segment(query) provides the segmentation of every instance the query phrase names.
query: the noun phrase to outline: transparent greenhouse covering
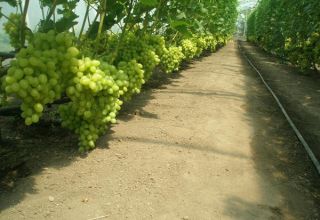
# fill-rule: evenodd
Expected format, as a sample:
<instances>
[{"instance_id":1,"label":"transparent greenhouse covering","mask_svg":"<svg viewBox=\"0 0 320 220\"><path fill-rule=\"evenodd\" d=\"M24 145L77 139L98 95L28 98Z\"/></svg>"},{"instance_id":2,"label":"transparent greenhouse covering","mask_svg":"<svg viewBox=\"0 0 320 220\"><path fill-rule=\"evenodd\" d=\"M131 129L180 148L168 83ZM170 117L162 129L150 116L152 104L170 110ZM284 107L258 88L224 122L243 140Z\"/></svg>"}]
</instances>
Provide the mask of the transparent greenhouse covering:
<instances>
[{"instance_id":1,"label":"transparent greenhouse covering","mask_svg":"<svg viewBox=\"0 0 320 220\"><path fill-rule=\"evenodd\" d=\"M39 1L30 1L29 10L26 20L28 24L28 27L34 30L41 16L41 12L39 4ZM4 51L4 52L12 50L11 46L9 44L9 38L3 29L3 24L5 21L5 19L0 19L0 51ZM239 4L238 9L240 13L240 17L241 16L241 12L252 8L257 4L258 0L239 0ZM85 13L86 7L83 2L79 2L76 8L75 14L79 15L78 20L79 21L83 19ZM0 7L3 13L7 15L13 12L15 12L15 9L10 6L6 3L2 2L0 2ZM93 19L95 15L95 13L92 9L89 13L89 19ZM81 25L81 21L75 28L76 33L77 31L78 33Z\"/></svg>"},{"instance_id":2,"label":"transparent greenhouse covering","mask_svg":"<svg viewBox=\"0 0 320 220\"><path fill-rule=\"evenodd\" d=\"M39 1L30 1L29 6L29 10L26 19L28 26L32 31L36 29L36 25L37 25L41 17L41 11L39 3ZM12 50L12 49L9 44L9 39L3 28L3 23L7 20L3 19L0 19L0 51L8 51ZM79 17L77 19L78 23L79 24L75 26L75 32L79 32L81 24L80 20L81 21L82 21L85 13L86 7L84 3L83 2L79 2L76 7L75 12ZM14 8L12 8L9 4L2 2L0 2L0 8L4 14L8 15L8 14L16 12ZM93 19L95 15L95 13L92 9L89 13L89 19ZM44 7L44 10L47 11L47 7ZM57 18L59 18L58 14L57 16L56 14Z\"/></svg>"}]
</instances>

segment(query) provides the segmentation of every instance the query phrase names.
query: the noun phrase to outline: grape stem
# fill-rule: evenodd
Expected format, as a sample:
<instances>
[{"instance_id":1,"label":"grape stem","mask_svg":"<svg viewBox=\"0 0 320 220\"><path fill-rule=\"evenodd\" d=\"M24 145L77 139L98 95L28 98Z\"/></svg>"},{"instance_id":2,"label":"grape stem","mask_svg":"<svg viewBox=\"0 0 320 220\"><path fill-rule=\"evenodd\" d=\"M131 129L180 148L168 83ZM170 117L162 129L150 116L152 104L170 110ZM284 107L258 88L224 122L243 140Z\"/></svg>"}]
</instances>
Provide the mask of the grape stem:
<instances>
[{"instance_id":1,"label":"grape stem","mask_svg":"<svg viewBox=\"0 0 320 220\"><path fill-rule=\"evenodd\" d=\"M87 17L88 23L89 28L91 25L90 16L88 15Z\"/></svg>"},{"instance_id":2,"label":"grape stem","mask_svg":"<svg viewBox=\"0 0 320 220\"><path fill-rule=\"evenodd\" d=\"M111 64L113 63L117 56L119 51L119 48L122 42L126 32L127 26L129 22L125 22L125 25L123 26L121 34L116 47L115 52L114 52L111 60ZM128 21L131 16L131 14L133 6L133 0L131 0L128 9L127 20L128 18Z\"/></svg>"},{"instance_id":3,"label":"grape stem","mask_svg":"<svg viewBox=\"0 0 320 220\"><path fill-rule=\"evenodd\" d=\"M39 3L40 3L40 7L43 21L45 19L44 10L43 4L41 0Z\"/></svg>"},{"instance_id":4,"label":"grape stem","mask_svg":"<svg viewBox=\"0 0 320 220\"><path fill-rule=\"evenodd\" d=\"M9 17L1 12L1 9L0 11L0 17L2 17L2 16L6 19L17 27L18 27L20 26Z\"/></svg>"},{"instance_id":5,"label":"grape stem","mask_svg":"<svg viewBox=\"0 0 320 220\"><path fill-rule=\"evenodd\" d=\"M171 43L174 42L175 38L178 36L179 32L177 31L173 37L174 38L171 38L169 45L173 44Z\"/></svg>"},{"instance_id":6,"label":"grape stem","mask_svg":"<svg viewBox=\"0 0 320 220\"><path fill-rule=\"evenodd\" d=\"M0 116L13 116L21 114L21 112L20 105L16 106L16 105L12 106L9 106L0 108ZM64 104L70 102L70 99L68 98L63 98L59 100L57 100L51 104L47 104L50 105L57 105Z\"/></svg>"},{"instance_id":7,"label":"grape stem","mask_svg":"<svg viewBox=\"0 0 320 220\"><path fill-rule=\"evenodd\" d=\"M19 8L21 15L23 13L22 4L21 0L19 0L18 3Z\"/></svg>"},{"instance_id":8,"label":"grape stem","mask_svg":"<svg viewBox=\"0 0 320 220\"><path fill-rule=\"evenodd\" d=\"M158 26L159 21L160 9L162 6L163 1L161 0L160 0L158 5L156 9L154 22L151 29L153 31L157 30L156 29L157 24Z\"/></svg>"},{"instance_id":9,"label":"grape stem","mask_svg":"<svg viewBox=\"0 0 320 220\"><path fill-rule=\"evenodd\" d=\"M142 30L143 34L146 32L148 24L149 24L148 19L149 11L146 11L145 13L145 17L143 23L143 32Z\"/></svg>"},{"instance_id":10,"label":"grape stem","mask_svg":"<svg viewBox=\"0 0 320 220\"><path fill-rule=\"evenodd\" d=\"M100 36L103 30L104 21L106 14L106 0L102 0L102 6L100 16L100 20L97 36L97 40L101 39L100 38Z\"/></svg>"},{"instance_id":11,"label":"grape stem","mask_svg":"<svg viewBox=\"0 0 320 220\"><path fill-rule=\"evenodd\" d=\"M94 26L93 24L95 23L99 16L99 12L97 12L95 17L92 23L92 25L90 25L88 31L87 29L87 34L88 32L89 34ZM87 37L88 37L88 36L87 35Z\"/></svg>"},{"instance_id":12,"label":"grape stem","mask_svg":"<svg viewBox=\"0 0 320 220\"><path fill-rule=\"evenodd\" d=\"M57 2L57 0L54 0L49 12L46 18L46 22L48 22L53 14L54 14Z\"/></svg>"},{"instance_id":13,"label":"grape stem","mask_svg":"<svg viewBox=\"0 0 320 220\"><path fill-rule=\"evenodd\" d=\"M23 14L21 18L20 29L21 29L20 31L21 47L22 48L24 47L25 41L25 30L26 24L25 22L28 9L29 4L29 0L26 0L25 3L23 11Z\"/></svg>"},{"instance_id":14,"label":"grape stem","mask_svg":"<svg viewBox=\"0 0 320 220\"><path fill-rule=\"evenodd\" d=\"M90 7L90 3L88 2L87 1L87 6L85 14L82 25L80 31L78 39L78 41L80 41L84 28L84 27L86 23L86 21L88 17Z\"/></svg>"}]
</instances>

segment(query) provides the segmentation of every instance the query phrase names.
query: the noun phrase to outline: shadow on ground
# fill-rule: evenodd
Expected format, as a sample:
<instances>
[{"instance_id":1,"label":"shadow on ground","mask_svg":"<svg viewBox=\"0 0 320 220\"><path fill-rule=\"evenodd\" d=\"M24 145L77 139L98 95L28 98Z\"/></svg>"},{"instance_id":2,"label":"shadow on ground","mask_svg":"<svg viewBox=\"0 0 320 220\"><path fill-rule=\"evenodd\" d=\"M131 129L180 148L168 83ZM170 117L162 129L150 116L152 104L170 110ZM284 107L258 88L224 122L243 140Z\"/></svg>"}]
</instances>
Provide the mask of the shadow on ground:
<instances>
[{"instance_id":1,"label":"shadow on ground","mask_svg":"<svg viewBox=\"0 0 320 220\"><path fill-rule=\"evenodd\" d=\"M251 69L239 50L235 48L237 56L242 60L243 74L247 74L246 79L246 106L243 107L247 113L246 117L248 121L253 128L254 132L251 142L251 149L260 187L261 195L260 202L256 203L249 202L246 198L231 197L226 200L224 214L238 220L261 219L320 219L320 179L316 170L303 147L299 142L294 133L282 114L276 103L265 87L256 73ZM265 105L265 109L257 108ZM273 188L265 187L269 185Z\"/></svg>"},{"instance_id":2,"label":"shadow on ground","mask_svg":"<svg viewBox=\"0 0 320 220\"><path fill-rule=\"evenodd\" d=\"M287 107L287 111L295 124L303 135L316 157L320 160L320 110L320 76L319 71L311 70L302 72L292 65L283 64L283 61L269 54L257 47L247 42L240 42L241 48L261 72L266 81L270 85L281 101Z\"/></svg>"}]
</instances>

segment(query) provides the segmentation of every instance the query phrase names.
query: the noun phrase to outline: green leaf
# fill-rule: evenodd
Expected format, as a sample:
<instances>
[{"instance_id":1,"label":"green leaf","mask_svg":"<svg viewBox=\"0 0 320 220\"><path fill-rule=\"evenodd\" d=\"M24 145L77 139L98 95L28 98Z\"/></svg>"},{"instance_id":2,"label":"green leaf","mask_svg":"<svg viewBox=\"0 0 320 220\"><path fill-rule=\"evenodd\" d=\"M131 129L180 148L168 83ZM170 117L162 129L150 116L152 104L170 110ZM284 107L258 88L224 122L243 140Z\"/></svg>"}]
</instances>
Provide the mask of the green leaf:
<instances>
[{"instance_id":1,"label":"green leaf","mask_svg":"<svg viewBox=\"0 0 320 220\"><path fill-rule=\"evenodd\" d=\"M175 20L171 22L170 21L170 25L172 28L176 28L180 26L188 26L188 23L184 21L180 20Z\"/></svg>"},{"instance_id":2,"label":"green leaf","mask_svg":"<svg viewBox=\"0 0 320 220\"><path fill-rule=\"evenodd\" d=\"M0 2L5 2L9 4L10 6L15 7L17 6L17 1L15 0L0 0Z\"/></svg>"},{"instance_id":3,"label":"green leaf","mask_svg":"<svg viewBox=\"0 0 320 220\"><path fill-rule=\"evenodd\" d=\"M145 6L152 7L156 7L158 4L158 0L140 0L140 3Z\"/></svg>"},{"instance_id":4,"label":"green leaf","mask_svg":"<svg viewBox=\"0 0 320 220\"><path fill-rule=\"evenodd\" d=\"M57 14L63 14L64 12L64 10L59 8L57 10Z\"/></svg>"},{"instance_id":5,"label":"green leaf","mask_svg":"<svg viewBox=\"0 0 320 220\"><path fill-rule=\"evenodd\" d=\"M54 29L54 24L53 20L48 20L50 21L44 20L40 20L39 27L38 31L41 32L48 32L49 30Z\"/></svg>"},{"instance_id":6,"label":"green leaf","mask_svg":"<svg viewBox=\"0 0 320 220\"><path fill-rule=\"evenodd\" d=\"M176 30L180 33L186 37L191 37L192 35L192 34L188 28L187 26L179 26L174 29Z\"/></svg>"},{"instance_id":7,"label":"green leaf","mask_svg":"<svg viewBox=\"0 0 320 220\"><path fill-rule=\"evenodd\" d=\"M191 33L188 27L189 27L189 24L185 21L177 20L173 20L175 21L170 22L170 27L174 29L180 33L185 36L191 36Z\"/></svg>"},{"instance_id":8,"label":"green leaf","mask_svg":"<svg viewBox=\"0 0 320 220\"><path fill-rule=\"evenodd\" d=\"M47 6L50 7L52 6L54 1L50 0L40 0L41 3L42 1L43 6ZM64 4L68 4L68 0L56 0L56 5Z\"/></svg>"},{"instance_id":9,"label":"green leaf","mask_svg":"<svg viewBox=\"0 0 320 220\"><path fill-rule=\"evenodd\" d=\"M56 30L59 32L61 32L65 31L69 29L73 26L77 24L78 22L75 21L76 17L77 18L79 17L74 13L73 12L71 13L67 15L66 15L57 21L55 25L56 26Z\"/></svg>"},{"instance_id":10,"label":"green leaf","mask_svg":"<svg viewBox=\"0 0 320 220\"><path fill-rule=\"evenodd\" d=\"M183 12L180 13L176 16L178 20L179 19L183 19L187 18L185 13Z\"/></svg>"}]
</instances>

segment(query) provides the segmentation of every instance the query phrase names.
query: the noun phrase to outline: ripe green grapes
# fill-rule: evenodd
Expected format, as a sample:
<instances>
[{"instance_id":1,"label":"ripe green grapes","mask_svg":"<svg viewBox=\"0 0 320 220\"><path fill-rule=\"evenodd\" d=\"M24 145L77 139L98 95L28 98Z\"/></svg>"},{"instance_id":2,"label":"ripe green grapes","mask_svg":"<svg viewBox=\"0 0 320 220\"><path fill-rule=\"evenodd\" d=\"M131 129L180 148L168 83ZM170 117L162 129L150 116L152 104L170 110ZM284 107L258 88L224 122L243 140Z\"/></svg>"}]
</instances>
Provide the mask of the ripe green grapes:
<instances>
[{"instance_id":1,"label":"ripe green grapes","mask_svg":"<svg viewBox=\"0 0 320 220\"><path fill-rule=\"evenodd\" d=\"M75 133L79 135L79 143L80 151L88 150L95 147L95 142L98 138L106 130L108 123L116 123L116 118L117 112L121 109L122 101L118 99L120 95L119 93L120 89L111 75L111 72L116 70L105 64L101 64L100 61L91 59L87 57L78 61L77 71L73 73L73 78L71 79L67 88L67 95L71 100L71 102L60 106L59 110L63 126L75 131Z\"/></svg>"},{"instance_id":2,"label":"ripe green grapes","mask_svg":"<svg viewBox=\"0 0 320 220\"><path fill-rule=\"evenodd\" d=\"M121 61L130 62L131 60L135 60L139 63L142 64L144 72L144 79L147 81L151 76L154 69L160 62L159 56L157 55L154 47L148 45L147 41L143 40L143 37L136 36L134 32L128 32L124 37L123 41L121 42L115 63L117 66ZM113 36L109 42L110 44L108 50L111 53L114 48L112 45L118 41L119 39Z\"/></svg>"},{"instance_id":3,"label":"ripe green grapes","mask_svg":"<svg viewBox=\"0 0 320 220\"><path fill-rule=\"evenodd\" d=\"M132 95L140 93L142 85L145 83L143 66L135 60L132 60L128 62L121 62L118 64L119 74L115 76L113 76L116 81L116 82L123 92L121 95L126 101L131 99Z\"/></svg>"},{"instance_id":4,"label":"ripe green grapes","mask_svg":"<svg viewBox=\"0 0 320 220\"><path fill-rule=\"evenodd\" d=\"M170 46L161 57L161 66L163 70L167 73L172 73L173 71L177 71L179 68L180 64L185 57L183 53L182 52L182 47Z\"/></svg>"},{"instance_id":5,"label":"ripe green grapes","mask_svg":"<svg viewBox=\"0 0 320 220\"><path fill-rule=\"evenodd\" d=\"M217 41L213 36L200 36L182 40L179 47L172 45L167 47L164 37L157 35L138 35L128 31L119 47L118 53L114 60L114 51L120 36L116 35L107 36L108 42L107 46L99 45L99 53L95 54L96 45L92 44L85 45L81 53L83 57L80 59L80 51L73 45L74 37L68 33L61 33L57 34L53 31L46 33L37 33L30 39L28 47L21 49L12 62L7 74L2 81L2 88L6 94L13 95L22 100L21 108L23 117L27 126L38 122L44 111L46 104L51 103L65 95L70 98L70 102L59 106L59 111L63 126L73 131L79 135L79 147L82 152L95 147L95 143L99 136L104 133L109 125L116 122L116 117L124 101L130 100L134 94L140 93L142 86L149 78L158 64L167 74L178 70L181 63L184 59L191 59L195 56L199 56L205 49L215 48ZM89 54L93 56L98 54L100 60L83 56ZM107 62L112 60L114 63Z\"/></svg>"},{"instance_id":6,"label":"ripe green grapes","mask_svg":"<svg viewBox=\"0 0 320 220\"><path fill-rule=\"evenodd\" d=\"M155 35L145 34L142 39L142 41L146 42L146 45L148 45L150 49L154 50L156 54L160 57L164 54L167 48L166 49L166 45L164 37L160 35Z\"/></svg>"},{"instance_id":7,"label":"ripe green grapes","mask_svg":"<svg viewBox=\"0 0 320 220\"><path fill-rule=\"evenodd\" d=\"M206 48L207 50L207 44L206 40L202 37L200 36L196 36L191 39L196 45L197 49L196 57L199 57Z\"/></svg>"},{"instance_id":8,"label":"ripe green grapes","mask_svg":"<svg viewBox=\"0 0 320 220\"><path fill-rule=\"evenodd\" d=\"M27 48L21 49L12 62L4 81L5 92L16 96L22 101L21 108L22 112L21 116L25 119L25 124L30 125L39 121L46 104L51 103L60 98L65 89L67 79L71 72L75 72L75 67L78 62L76 58L80 52L74 47L72 47L72 37L67 33L61 33L56 35L54 31L51 31L47 33L38 33L34 35Z\"/></svg>"},{"instance_id":9,"label":"ripe green grapes","mask_svg":"<svg viewBox=\"0 0 320 220\"><path fill-rule=\"evenodd\" d=\"M21 14L16 14L12 13L9 15L10 21L5 22L4 24L4 28L5 32L9 35L11 47L12 45L14 48L18 48L21 46L20 43L20 30Z\"/></svg>"},{"instance_id":10,"label":"ripe green grapes","mask_svg":"<svg viewBox=\"0 0 320 220\"><path fill-rule=\"evenodd\" d=\"M206 36L204 37L206 42L207 42L207 48L205 49L209 49L211 52L215 52L216 51L217 41L215 37L211 35Z\"/></svg>"},{"instance_id":11,"label":"ripe green grapes","mask_svg":"<svg viewBox=\"0 0 320 220\"><path fill-rule=\"evenodd\" d=\"M197 48L196 44L192 41L188 39L185 39L181 41L181 45L182 51L185 56L186 59L188 60L193 58L197 53Z\"/></svg>"},{"instance_id":12,"label":"ripe green grapes","mask_svg":"<svg viewBox=\"0 0 320 220\"><path fill-rule=\"evenodd\" d=\"M21 46L21 44L20 39L21 39L20 35L21 27L20 29L21 17L22 19L21 14L19 14L11 13L9 16L10 21L9 19L5 24L4 22L4 28L5 32L9 35L10 41L11 46L15 48L20 48ZM29 41L31 36L31 32L27 27L25 30L26 40L28 40Z\"/></svg>"}]
</instances>

